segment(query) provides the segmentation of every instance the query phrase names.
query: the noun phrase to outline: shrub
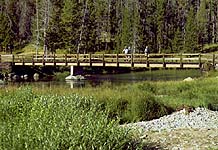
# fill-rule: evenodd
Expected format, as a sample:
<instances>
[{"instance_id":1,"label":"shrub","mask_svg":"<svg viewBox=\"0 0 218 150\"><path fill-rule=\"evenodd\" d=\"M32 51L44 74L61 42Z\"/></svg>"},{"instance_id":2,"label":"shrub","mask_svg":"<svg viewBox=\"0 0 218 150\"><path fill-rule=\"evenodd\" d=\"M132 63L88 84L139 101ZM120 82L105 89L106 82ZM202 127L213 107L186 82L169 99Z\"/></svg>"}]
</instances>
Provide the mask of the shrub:
<instances>
[{"instance_id":1,"label":"shrub","mask_svg":"<svg viewBox=\"0 0 218 150\"><path fill-rule=\"evenodd\" d=\"M127 121L135 122L136 121L142 121L151 120L157 118L158 118L169 113L169 109L171 112L171 110L155 100L155 97L148 93L147 94L143 94L145 95L140 99L136 99L133 101L131 101L131 104L129 104L124 116L124 119Z\"/></svg>"}]
</instances>

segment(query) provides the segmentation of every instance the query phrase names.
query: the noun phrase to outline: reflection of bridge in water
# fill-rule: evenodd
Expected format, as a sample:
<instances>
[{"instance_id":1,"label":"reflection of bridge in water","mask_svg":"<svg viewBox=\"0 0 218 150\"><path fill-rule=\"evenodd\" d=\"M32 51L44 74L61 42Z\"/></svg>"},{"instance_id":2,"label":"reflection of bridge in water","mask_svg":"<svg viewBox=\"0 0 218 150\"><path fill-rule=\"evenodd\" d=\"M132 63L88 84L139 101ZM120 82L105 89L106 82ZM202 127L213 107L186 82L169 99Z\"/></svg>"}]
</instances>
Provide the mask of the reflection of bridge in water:
<instances>
[{"instance_id":1,"label":"reflection of bridge in water","mask_svg":"<svg viewBox=\"0 0 218 150\"><path fill-rule=\"evenodd\" d=\"M155 68L201 68L203 64L208 63L215 67L218 61L218 54L204 54L196 53L194 54L151 54L147 55L143 54L58 54L45 56L41 55L37 55L37 57L33 55L32 56L26 55L0 55L0 63L1 65L10 63L12 65L19 66L17 65L36 66L81 66L116 67L132 67Z\"/></svg>"}]
</instances>

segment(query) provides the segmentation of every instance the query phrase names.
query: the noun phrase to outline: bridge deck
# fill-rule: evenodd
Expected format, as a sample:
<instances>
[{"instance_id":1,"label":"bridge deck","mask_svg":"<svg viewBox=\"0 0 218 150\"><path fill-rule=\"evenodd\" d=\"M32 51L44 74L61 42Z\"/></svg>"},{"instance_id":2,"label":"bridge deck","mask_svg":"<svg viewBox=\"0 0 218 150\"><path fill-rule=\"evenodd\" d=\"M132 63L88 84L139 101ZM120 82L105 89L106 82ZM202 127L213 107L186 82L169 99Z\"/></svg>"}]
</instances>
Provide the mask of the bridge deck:
<instances>
[{"instance_id":1,"label":"bridge deck","mask_svg":"<svg viewBox=\"0 0 218 150\"><path fill-rule=\"evenodd\" d=\"M209 63L215 66L218 61L218 54L201 54L151 54L147 55L141 54L88 54L58 54L45 56L41 55L35 56L13 55L0 55L0 63L6 63L4 62L10 63L13 65L27 65L32 66L30 65L47 66L88 66L123 67L139 67L162 68L199 68L205 63Z\"/></svg>"}]
</instances>

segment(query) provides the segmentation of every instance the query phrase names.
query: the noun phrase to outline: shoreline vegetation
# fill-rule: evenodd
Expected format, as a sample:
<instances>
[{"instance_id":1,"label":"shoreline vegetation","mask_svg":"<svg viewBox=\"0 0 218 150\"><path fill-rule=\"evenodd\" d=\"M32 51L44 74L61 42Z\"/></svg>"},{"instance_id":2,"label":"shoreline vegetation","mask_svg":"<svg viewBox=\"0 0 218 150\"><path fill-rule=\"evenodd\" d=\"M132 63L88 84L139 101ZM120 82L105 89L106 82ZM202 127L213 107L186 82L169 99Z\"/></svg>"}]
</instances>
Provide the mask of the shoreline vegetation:
<instances>
[{"instance_id":1,"label":"shoreline vegetation","mask_svg":"<svg viewBox=\"0 0 218 150\"><path fill-rule=\"evenodd\" d=\"M216 77L212 77L204 78L202 77L189 82L181 81L150 82L150 81L125 85L121 85L113 87L110 83L106 83L100 87L89 87L78 89L67 89L55 88L41 89L29 86L13 87L0 88L0 143L0 149L89 149L136 149L142 145L138 139L137 134L128 129L120 128L120 124L142 121L146 121L170 114L185 107L203 107L211 109L213 105L218 103L218 92L217 88L218 80Z\"/></svg>"}]
</instances>

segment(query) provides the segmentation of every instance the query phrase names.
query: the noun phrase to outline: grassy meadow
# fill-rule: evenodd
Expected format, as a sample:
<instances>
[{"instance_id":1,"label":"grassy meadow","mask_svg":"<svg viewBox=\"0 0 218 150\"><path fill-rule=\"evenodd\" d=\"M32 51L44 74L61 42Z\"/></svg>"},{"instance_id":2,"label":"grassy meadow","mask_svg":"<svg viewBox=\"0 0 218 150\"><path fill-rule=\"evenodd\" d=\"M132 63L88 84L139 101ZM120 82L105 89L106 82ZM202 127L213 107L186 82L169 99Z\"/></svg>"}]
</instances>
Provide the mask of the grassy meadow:
<instances>
[{"instance_id":1,"label":"grassy meadow","mask_svg":"<svg viewBox=\"0 0 218 150\"><path fill-rule=\"evenodd\" d=\"M214 104L218 104L218 79L214 77L201 78L188 82L183 81L145 82L116 86L106 83L99 87L90 87L74 89L67 89L55 88L41 89L29 86L0 88L0 149L83 149L140 149L142 145L136 142L137 134L132 131L118 126L121 124L154 119L173 112L182 107L188 106L193 107L208 107Z\"/></svg>"}]
</instances>

